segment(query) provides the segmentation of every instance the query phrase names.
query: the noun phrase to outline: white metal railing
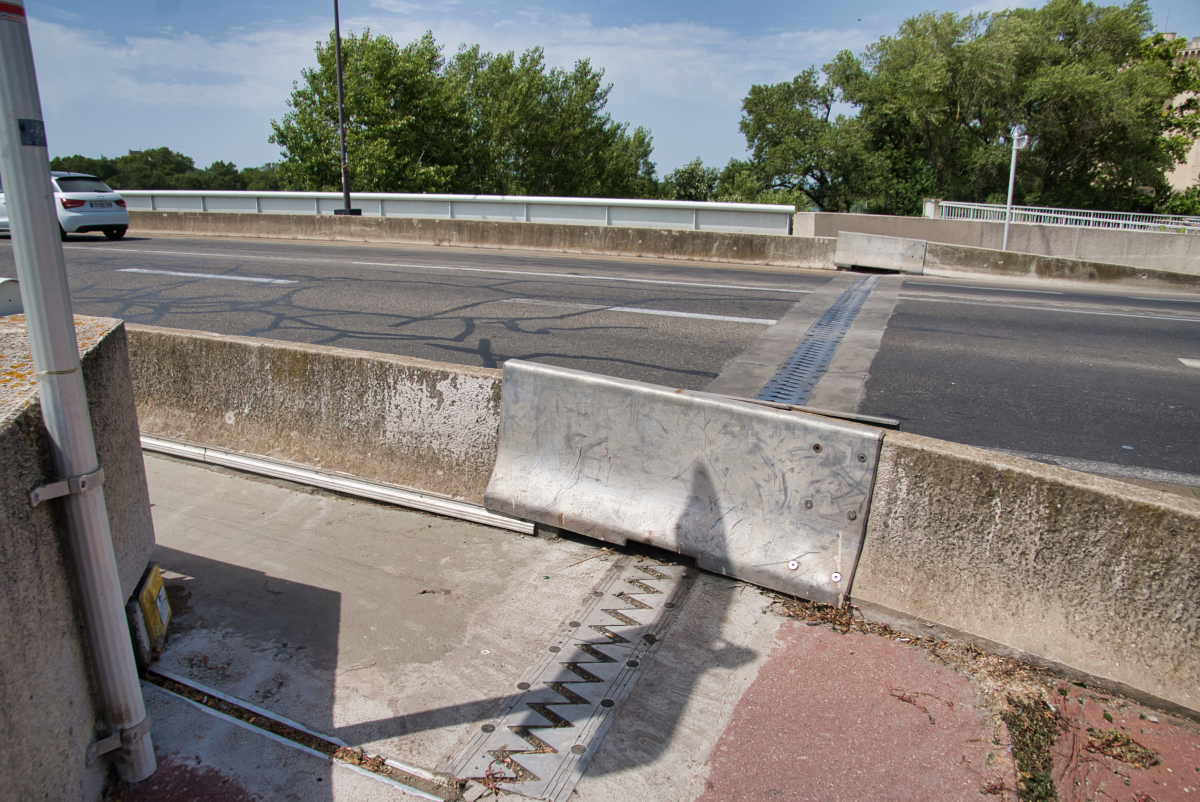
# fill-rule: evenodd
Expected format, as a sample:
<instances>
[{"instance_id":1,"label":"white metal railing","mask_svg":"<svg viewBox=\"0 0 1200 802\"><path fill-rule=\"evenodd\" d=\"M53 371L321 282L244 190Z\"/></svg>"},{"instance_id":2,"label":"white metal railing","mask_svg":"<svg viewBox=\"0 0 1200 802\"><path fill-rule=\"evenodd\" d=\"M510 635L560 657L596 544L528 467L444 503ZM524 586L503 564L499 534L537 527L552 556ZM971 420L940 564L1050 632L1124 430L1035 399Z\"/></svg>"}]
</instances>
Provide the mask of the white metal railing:
<instances>
[{"instance_id":1,"label":"white metal railing","mask_svg":"<svg viewBox=\"0 0 1200 802\"><path fill-rule=\"evenodd\" d=\"M1200 217L1179 216L1032 207L1012 206L1012 223L1060 226L1078 226L1098 228L1193 234L1200 234ZM1002 204L990 204L944 201L936 203L942 219L973 220L996 222L1004 222L1006 215L1006 206Z\"/></svg>"},{"instance_id":2,"label":"white metal railing","mask_svg":"<svg viewBox=\"0 0 1200 802\"><path fill-rule=\"evenodd\" d=\"M361 208L363 216L441 219L457 219L582 225L643 227L789 235L794 207L782 205L620 199L372 193L352 193L352 207ZM300 214L331 214L345 205L340 192L257 192L158 190L121 190L130 211L177 211L227 213Z\"/></svg>"}]
</instances>

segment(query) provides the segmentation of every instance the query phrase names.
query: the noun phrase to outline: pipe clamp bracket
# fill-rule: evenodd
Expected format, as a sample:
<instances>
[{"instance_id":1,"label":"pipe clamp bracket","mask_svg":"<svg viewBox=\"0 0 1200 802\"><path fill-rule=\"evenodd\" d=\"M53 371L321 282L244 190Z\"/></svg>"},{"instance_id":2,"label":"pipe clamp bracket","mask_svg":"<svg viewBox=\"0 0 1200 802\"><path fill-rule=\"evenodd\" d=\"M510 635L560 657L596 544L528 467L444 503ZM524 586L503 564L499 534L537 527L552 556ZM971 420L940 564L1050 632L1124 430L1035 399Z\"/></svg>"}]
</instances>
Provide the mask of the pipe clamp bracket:
<instances>
[{"instance_id":1,"label":"pipe clamp bracket","mask_svg":"<svg viewBox=\"0 0 1200 802\"><path fill-rule=\"evenodd\" d=\"M29 495L31 507L36 507L42 502L58 497L82 493L88 490L101 485L104 480L104 474L102 466L92 472L68 478L34 488Z\"/></svg>"},{"instance_id":2,"label":"pipe clamp bracket","mask_svg":"<svg viewBox=\"0 0 1200 802\"><path fill-rule=\"evenodd\" d=\"M150 716L146 715L141 722L131 727L108 736L89 745L86 752L87 765L92 765L97 758L107 753L135 743L148 733L152 724Z\"/></svg>"}]
</instances>

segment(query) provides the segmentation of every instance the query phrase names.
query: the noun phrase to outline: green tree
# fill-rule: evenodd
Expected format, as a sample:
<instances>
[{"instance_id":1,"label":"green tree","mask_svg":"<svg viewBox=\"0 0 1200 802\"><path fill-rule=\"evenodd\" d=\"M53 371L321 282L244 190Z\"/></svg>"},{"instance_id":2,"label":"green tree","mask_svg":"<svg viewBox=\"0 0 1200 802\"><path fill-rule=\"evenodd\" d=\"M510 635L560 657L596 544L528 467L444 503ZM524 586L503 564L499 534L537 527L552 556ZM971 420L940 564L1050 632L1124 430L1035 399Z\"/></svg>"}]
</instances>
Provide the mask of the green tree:
<instances>
[{"instance_id":1,"label":"green tree","mask_svg":"<svg viewBox=\"0 0 1200 802\"><path fill-rule=\"evenodd\" d=\"M94 158L77 155L50 159L51 170L84 173L96 176L115 189L155 190L161 189L208 190L260 190L282 189L277 166L273 164L239 170L232 162L216 161L207 168L197 170L191 158L163 147L140 151L131 151L125 155L113 158L102 156Z\"/></svg>"},{"instance_id":2,"label":"green tree","mask_svg":"<svg viewBox=\"0 0 1200 802\"><path fill-rule=\"evenodd\" d=\"M1031 135L1032 147L1019 156L1017 201L1031 204L1119 210L1146 210L1168 195L1164 174L1181 161L1200 130L1200 109L1195 98L1173 104L1179 94L1200 90L1200 67L1177 59L1183 44L1151 35L1151 18L1144 0L1104 8L1082 0L1051 0L1040 9L1017 9L990 15L921 14L904 22L895 36L883 37L860 57L844 51L823 68L824 77L809 69L790 83L753 87L744 102L742 128L765 185L800 191L822 209L916 214L925 196L974 201L1003 201L1007 188L1010 131L1017 125ZM834 117L832 111L839 100L855 109L855 117Z\"/></svg>"},{"instance_id":3,"label":"green tree","mask_svg":"<svg viewBox=\"0 0 1200 802\"><path fill-rule=\"evenodd\" d=\"M582 60L571 70L547 67L540 47L520 55L486 53L477 46L463 48L448 61L430 33L401 49L387 36L374 37L368 32L343 39L348 154L354 188L365 191L447 192L524 195L638 196L657 192L649 131L614 122L604 110L611 87L602 83L603 73ZM279 168L282 179L310 189L340 189L333 39L317 46L318 67L305 70L289 101L290 111L274 126L271 141L281 146L284 156Z\"/></svg>"},{"instance_id":4,"label":"green tree","mask_svg":"<svg viewBox=\"0 0 1200 802\"><path fill-rule=\"evenodd\" d=\"M388 36L372 36L369 30L343 37L342 45L347 145L354 189L361 191L390 192L434 192L448 190L466 143L464 135L465 108L451 83L444 79L445 63L440 50L429 33L402 49ZM340 152L334 43L332 33L328 42L316 44L318 66L302 71L303 86L296 82L282 121L273 121L270 142L279 145L284 156L278 167L282 181L310 191L333 191L341 189Z\"/></svg>"},{"instance_id":5,"label":"green tree","mask_svg":"<svg viewBox=\"0 0 1200 802\"><path fill-rule=\"evenodd\" d=\"M715 198L718 184L721 176L721 171L715 168L705 168L700 157L664 176L664 196L670 199L693 201L710 201Z\"/></svg>"}]
</instances>

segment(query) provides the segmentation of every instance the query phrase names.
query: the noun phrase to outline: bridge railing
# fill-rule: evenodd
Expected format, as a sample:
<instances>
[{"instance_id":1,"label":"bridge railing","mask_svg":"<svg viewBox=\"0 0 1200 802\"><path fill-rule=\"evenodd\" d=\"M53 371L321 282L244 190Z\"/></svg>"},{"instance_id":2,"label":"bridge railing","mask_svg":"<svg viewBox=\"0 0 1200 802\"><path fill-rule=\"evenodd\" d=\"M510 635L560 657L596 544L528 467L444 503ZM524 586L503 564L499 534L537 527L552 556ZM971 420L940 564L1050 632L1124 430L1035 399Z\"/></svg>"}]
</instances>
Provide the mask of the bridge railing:
<instances>
[{"instance_id":1,"label":"bridge railing","mask_svg":"<svg viewBox=\"0 0 1200 802\"><path fill-rule=\"evenodd\" d=\"M361 209L364 216L438 219L453 219L580 225L644 227L706 231L789 235L794 207L785 205L618 199L428 194L352 193L352 206ZM165 190L121 190L130 210L225 213L297 214L330 214L344 206L343 195L335 192L253 192Z\"/></svg>"},{"instance_id":2,"label":"bridge railing","mask_svg":"<svg viewBox=\"0 0 1200 802\"><path fill-rule=\"evenodd\" d=\"M1200 234L1200 217L1063 209L1040 207L1012 206L1012 223L1060 226L1070 226L1175 233ZM1004 222L1006 215L1006 206L1002 204L990 204L944 201L939 201L940 217L944 219L975 220L994 222Z\"/></svg>"}]
</instances>

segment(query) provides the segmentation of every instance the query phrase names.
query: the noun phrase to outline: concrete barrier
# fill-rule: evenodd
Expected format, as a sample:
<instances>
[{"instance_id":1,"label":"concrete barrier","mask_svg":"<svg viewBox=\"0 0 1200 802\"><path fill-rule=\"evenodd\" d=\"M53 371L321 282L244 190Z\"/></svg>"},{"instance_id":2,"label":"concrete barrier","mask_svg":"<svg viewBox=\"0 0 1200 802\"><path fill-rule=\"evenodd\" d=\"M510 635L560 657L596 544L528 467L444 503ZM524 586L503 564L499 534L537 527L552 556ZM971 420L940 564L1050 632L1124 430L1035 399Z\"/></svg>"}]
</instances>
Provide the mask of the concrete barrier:
<instances>
[{"instance_id":1,"label":"concrete barrier","mask_svg":"<svg viewBox=\"0 0 1200 802\"><path fill-rule=\"evenodd\" d=\"M963 278L979 275L1002 277L1063 280L1108 283L1126 283L1176 290L1200 289L1200 275L1159 271L1122 265L1101 263L908 239L889 236L842 231L838 234L835 261L839 268L856 267L889 270L911 274Z\"/></svg>"},{"instance_id":2,"label":"concrete barrier","mask_svg":"<svg viewBox=\"0 0 1200 802\"><path fill-rule=\"evenodd\" d=\"M1144 232L1071 226L1014 224L1010 227L1009 250L1013 252L1107 264L1115 264L1170 273L1200 275L1200 236L1165 232ZM853 232L923 240L997 251L1002 248L1004 224L1000 222L940 219L899 216L817 212L797 212L794 218L793 235L803 237L837 237L840 232Z\"/></svg>"},{"instance_id":3,"label":"concrete barrier","mask_svg":"<svg viewBox=\"0 0 1200 802\"><path fill-rule=\"evenodd\" d=\"M869 616L906 627L921 621L935 624L981 643L1160 704L1197 718L1200 709L1200 502L1124 483L962 445L901 433L885 434L864 546L851 592L853 602Z\"/></svg>"},{"instance_id":4,"label":"concrete barrier","mask_svg":"<svg viewBox=\"0 0 1200 802\"><path fill-rule=\"evenodd\" d=\"M128 334L141 433L272 458L480 504L495 458L500 404L500 371L436 363L390 355L242 337L131 325Z\"/></svg>"},{"instance_id":5,"label":"concrete barrier","mask_svg":"<svg viewBox=\"0 0 1200 802\"><path fill-rule=\"evenodd\" d=\"M1200 502L996 453L903 433L885 433L860 557L849 590L851 601L869 615L924 634L945 633L1020 656L1200 719L1200 568ZM502 374L494 371L325 347L130 326L131 353L142 433L333 470L481 504L497 456ZM714 488L701 493L686 482L657 500L665 545L702 556L724 547L712 541L713 522L728 510L707 503L730 478L719 470L704 480ZM603 431L589 432L573 423L571 432L536 432L539 469L568 463L546 449L591 436L598 454L609 445ZM647 487L691 476L675 465L670 476L655 475L653 451L628 465L630 476L644 469ZM779 492L800 503L804 482L794 471L781 476ZM530 488L530 518L569 529L571 525L536 513L547 486ZM608 481L612 460L588 460L588 481ZM817 504L838 477L812 479ZM696 452L725 466L738 454L713 455L705 445ZM611 538L619 541L643 530L632 523ZM774 523L754 528L753 537L771 539ZM606 414L633 408L611 398ZM637 436L636 420L613 444ZM697 420L703 430L712 412L698 407ZM738 541L739 554L753 549L754 543ZM510 496L524 492L508 477ZM674 525L698 530L675 534ZM740 514L726 516L731 530ZM662 423L652 413L641 422ZM738 490L730 498L751 498Z\"/></svg>"},{"instance_id":6,"label":"concrete barrier","mask_svg":"<svg viewBox=\"0 0 1200 802\"><path fill-rule=\"evenodd\" d=\"M89 648L78 603L75 576L68 549L62 506L54 501L30 507L28 492L54 478L49 437L42 422L23 315L0 317L0 564L3 572L0 591L0 729L5 735L4 756L0 763L0 785L9 799L98 799L110 765L106 759L86 767L83 755L103 721L94 689ZM76 326L98 458L105 471L104 491L123 597L130 598L147 565L155 541L140 449L125 334L120 320L76 317Z\"/></svg>"},{"instance_id":7,"label":"concrete barrier","mask_svg":"<svg viewBox=\"0 0 1200 802\"><path fill-rule=\"evenodd\" d=\"M969 274L982 274L1000 277L1012 277L1069 280L1117 284L1134 284L1142 286L1155 286L1162 289L1191 291L1200 290L1200 274L1149 269L1120 264L1105 263L929 242L926 250L923 274L950 277L962 277Z\"/></svg>"},{"instance_id":8,"label":"concrete barrier","mask_svg":"<svg viewBox=\"0 0 1200 802\"><path fill-rule=\"evenodd\" d=\"M927 241L848 232L839 232L834 260L836 265L843 268L864 267L916 274L923 272L926 255Z\"/></svg>"},{"instance_id":9,"label":"concrete barrier","mask_svg":"<svg viewBox=\"0 0 1200 802\"><path fill-rule=\"evenodd\" d=\"M788 235L795 207L788 205L640 199L475 195L424 193L355 193L350 202L363 216L507 221L512 222L678 229ZM340 192L275 191L271 192L192 190L122 190L131 211L282 214L334 214L345 205Z\"/></svg>"},{"instance_id":10,"label":"concrete barrier","mask_svg":"<svg viewBox=\"0 0 1200 802\"><path fill-rule=\"evenodd\" d=\"M770 265L801 268L833 269L834 239L808 239L774 235L612 226L524 223L495 221L311 215L131 211L130 231L142 234L165 233L195 235L320 240L338 240L533 250L571 253Z\"/></svg>"}]
</instances>

